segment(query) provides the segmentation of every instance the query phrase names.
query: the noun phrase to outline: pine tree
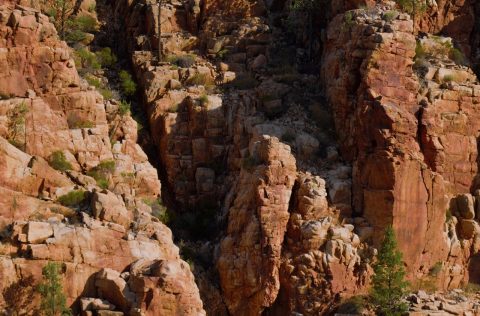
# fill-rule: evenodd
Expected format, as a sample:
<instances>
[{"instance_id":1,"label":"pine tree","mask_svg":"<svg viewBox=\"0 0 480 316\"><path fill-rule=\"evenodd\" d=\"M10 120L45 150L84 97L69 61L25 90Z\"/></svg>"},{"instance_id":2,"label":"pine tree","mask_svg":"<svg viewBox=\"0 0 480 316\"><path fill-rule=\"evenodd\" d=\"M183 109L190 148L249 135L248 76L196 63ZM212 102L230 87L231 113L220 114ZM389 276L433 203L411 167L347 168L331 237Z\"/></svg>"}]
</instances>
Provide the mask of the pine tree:
<instances>
[{"instance_id":1,"label":"pine tree","mask_svg":"<svg viewBox=\"0 0 480 316\"><path fill-rule=\"evenodd\" d=\"M57 263L50 262L42 268L43 282L38 287L38 291L41 295L41 302L40 309L43 316L56 316L60 315L63 316L72 315L70 309L66 307L66 298L63 292L60 276L59 277L61 266Z\"/></svg>"},{"instance_id":2,"label":"pine tree","mask_svg":"<svg viewBox=\"0 0 480 316\"><path fill-rule=\"evenodd\" d=\"M405 280L406 273L403 265L401 252L397 248L397 244L394 231L392 227L388 227L385 232L383 241L377 257L377 261L373 266L375 274L373 277L373 284L370 296L371 300L379 315L394 316L403 314L407 309L407 304L402 300L408 288L408 284Z\"/></svg>"}]
</instances>

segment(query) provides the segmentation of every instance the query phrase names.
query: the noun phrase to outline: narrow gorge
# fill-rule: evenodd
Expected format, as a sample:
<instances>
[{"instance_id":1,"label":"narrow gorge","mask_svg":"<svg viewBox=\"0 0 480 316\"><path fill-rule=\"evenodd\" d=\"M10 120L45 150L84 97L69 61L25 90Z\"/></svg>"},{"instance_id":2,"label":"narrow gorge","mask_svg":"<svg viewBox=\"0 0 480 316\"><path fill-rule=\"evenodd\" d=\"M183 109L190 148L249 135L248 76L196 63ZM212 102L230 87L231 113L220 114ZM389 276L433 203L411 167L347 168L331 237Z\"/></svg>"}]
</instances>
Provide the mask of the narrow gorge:
<instances>
[{"instance_id":1,"label":"narrow gorge","mask_svg":"<svg viewBox=\"0 0 480 316\"><path fill-rule=\"evenodd\" d=\"M479 176L480 98L480 4L473 0L97 0L0 0L0 279L0 315L46 315L39 285L45 277L45 265L57 264L62 290L73 315L99 316L240 315L377 315L368 301L385 230L392 227L410 287L402 300L408 305L406 315L480 315L480 180Z\"/></svg>"}]
</instances>

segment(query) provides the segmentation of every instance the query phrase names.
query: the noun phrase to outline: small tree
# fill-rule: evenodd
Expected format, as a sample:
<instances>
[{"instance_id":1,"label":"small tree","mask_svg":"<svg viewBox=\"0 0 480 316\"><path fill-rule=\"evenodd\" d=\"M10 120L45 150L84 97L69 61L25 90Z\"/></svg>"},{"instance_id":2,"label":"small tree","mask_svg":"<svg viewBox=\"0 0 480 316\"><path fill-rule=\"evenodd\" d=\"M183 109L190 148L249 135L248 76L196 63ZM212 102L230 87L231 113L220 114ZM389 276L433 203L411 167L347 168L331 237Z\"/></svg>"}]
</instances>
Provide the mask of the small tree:
<instances>
[{"instance_id":1,"label":"small tree","mask_svg":"<svg viewBox=\"0 0 480 316\"><path fill-rule=\"evenodd\" d=\"M405 281L405 272L402 261L402 254L397 248L397 243L393 229L391 226L386 229L383 241L377 257L377 261L373 266L375 274L373 277L373 284L370 296L371 300L379 315L393 316L400 315L407 310L407 304L402 301L409 283Z\"/></svg>"},{"instance_id":2,"label":"small tree","mask_svg":"<svg viewBox=\"0 0 480 316\"><path fill-rule=\"evenodd\" d=\"M6 306L6 310L12 315L16 316L21 315L25 315L32 310L30 305L32 304L35 292L34 283L34 279L32 276L28 276L28 277L20 279L19 281L13 283L3 290L3 295Z\"/></svg>"},{"instance_id":3,"label":"small tree","mask_svg":"<svg viewBox=\"0 0 480 316\"><path fill-rule=\"evenodd\" d=\"M44 316L56 316L60 315L63 316L72 315L70 309L66 307L66 298L63 292L60 276L59 276L61 268L58 263L49 262L42 270L43 282L38 287L38 291L41 295L41 301L40 310Z\"/></svg>"},{"instance_id":4,"label":"small tree","mask_svg":"<svg viewBox=\"0 0 480 316\"><path fill-rule=\"evenodd\" d=\"M67 25L69 20L73 14L76 2L75 0L51 0L47 3L48 7L48 13L51 17L56 28L59 33L62 40L66 39L65 38L65 34Z\"/></svg>"}]
</instances>

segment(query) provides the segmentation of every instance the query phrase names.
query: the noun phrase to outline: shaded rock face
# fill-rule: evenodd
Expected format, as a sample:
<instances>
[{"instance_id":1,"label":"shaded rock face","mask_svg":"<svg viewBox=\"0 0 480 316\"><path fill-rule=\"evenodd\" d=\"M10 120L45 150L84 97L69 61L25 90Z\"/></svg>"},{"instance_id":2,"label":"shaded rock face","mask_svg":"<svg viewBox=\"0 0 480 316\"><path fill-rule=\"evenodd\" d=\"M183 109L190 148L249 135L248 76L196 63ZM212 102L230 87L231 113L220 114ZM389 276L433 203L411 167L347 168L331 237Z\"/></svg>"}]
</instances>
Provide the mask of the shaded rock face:
<instances>
[{"instance_id":1,"label":"shaded rock face","mask_svg":"<svg viewBox=\"0 0 480 316\"><path fill-rule=\"evenodd\" d=\"M0 228L2 238L0 242L0 292L21 278L32 275L37 283L41 279L42 266L51 261L61 263L63 268L63 287L69 304L76 310L80 307L74 303L84 296L92 298L85 308L105 308L97 313L158 315L162 314L205 315L189 265L180 259L178 248L173 244L171 230L151 215L152 210L142 200L159 198L160 184L157 173L138 144L136 124L130 116L118 117L114 109L116 104L105 102L101 95L79 78L69 49L64 42L58 40L55 29L46 16L35 10L13 4L0 6L0 112ZM145 273L131 273L136 283L130 292L121 290L112 296L114 285L102 289L105 269L117 277L139 260L161 262L158 272L152 275ZM93 178L86 175L87 171L106 161L113 161L115 167L108 179L108 189L101 189ZM73 169L63 172L53 169L49 164L52 152L62 151ZM73 191L84 191L83 200L72 207L65 207L59 203L59 198ZM121 281L114 279L113 283L121 288ZM0 307L4 306L3 298L0 294ZM96 296L110 301L95 300ZM109 135L110 130L116 130L115 135ZM157 303L150 305L152 299Z\"/></svg>"}]
</instances>

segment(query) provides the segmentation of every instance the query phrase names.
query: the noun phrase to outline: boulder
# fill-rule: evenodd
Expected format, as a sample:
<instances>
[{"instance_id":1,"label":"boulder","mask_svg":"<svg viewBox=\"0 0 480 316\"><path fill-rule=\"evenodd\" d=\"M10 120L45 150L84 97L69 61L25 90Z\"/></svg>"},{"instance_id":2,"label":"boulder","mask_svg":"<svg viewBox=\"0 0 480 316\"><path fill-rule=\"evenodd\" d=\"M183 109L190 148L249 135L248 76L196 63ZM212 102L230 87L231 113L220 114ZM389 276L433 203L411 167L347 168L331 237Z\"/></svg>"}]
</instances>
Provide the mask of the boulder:
<instances>
[{"instance_id":1,"label":"boulder","mask_svg":"<svg viewBox=\"0 0 480 316\"><path fill-rule=\"evenodd\" d=\"M457 210L460 216L461 217L469 220L474 218L475 216L474 204L474 200L471 194L462 194L456 197Z\"/></svg>"},{"instance_id":2,"label":"boulder","mask_svg":"<svg viewBox=\"0 0 480 316\"><path fill-rule=\"evenodd\" d=\"M29 243L38 244L36 243L41 243L53 235L53 230L51 225L47 222L29 222L27 226L27 239Z\"/></svg>"}]
</instances>

